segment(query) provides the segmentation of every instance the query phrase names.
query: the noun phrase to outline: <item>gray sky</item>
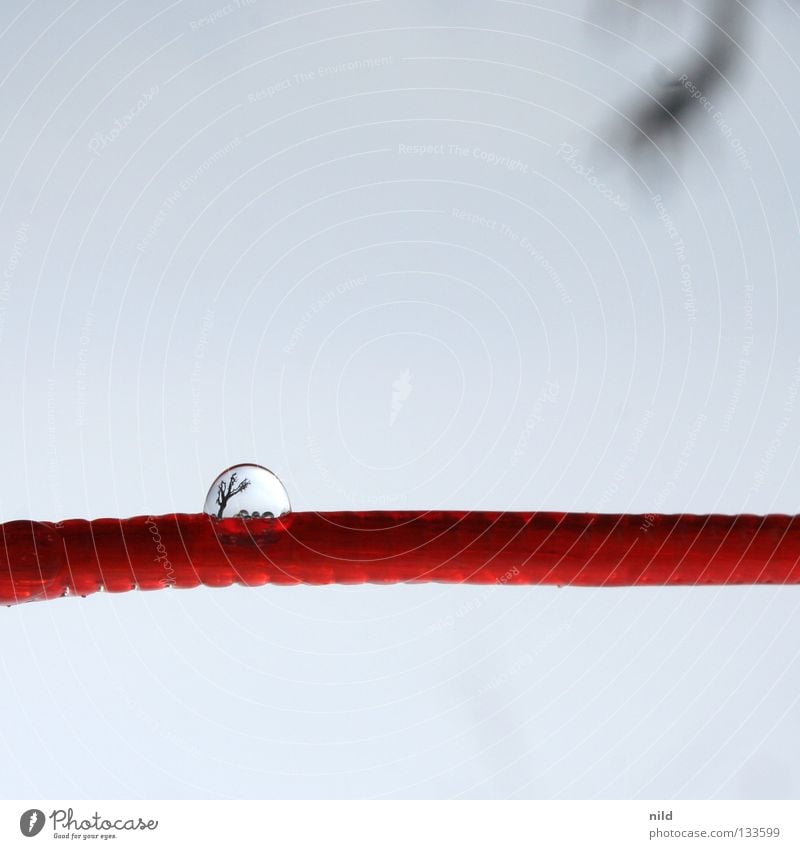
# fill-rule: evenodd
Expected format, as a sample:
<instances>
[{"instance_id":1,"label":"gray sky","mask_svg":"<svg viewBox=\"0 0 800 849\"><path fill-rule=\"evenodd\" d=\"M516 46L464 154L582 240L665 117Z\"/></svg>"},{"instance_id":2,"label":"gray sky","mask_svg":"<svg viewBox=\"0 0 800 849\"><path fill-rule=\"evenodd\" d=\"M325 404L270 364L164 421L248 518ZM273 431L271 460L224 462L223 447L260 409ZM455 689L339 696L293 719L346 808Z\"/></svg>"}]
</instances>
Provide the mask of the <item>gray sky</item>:
<instances>
[{"instance_id":1,"label":"gray sky","mask_svg":"<svg viewBox=\"0 0 800 849\"><path fill-rule=\"evenodd\" d=\"M798 307L797 19L789 6L758 3L742 61L678 136L663 139L662 153L606 144L663 66L678 74L703 17L679 2L656 18L629 19L605 3L212 2L12 4L0 40L3 118L0 140L0 381L6 404L0 513L3 519L117 516L199 511L215 475L237 461L261 462L282 476L295 510L441 508L694 512L798 512ZM797 797L800 618L795 588L593 589L426 586L169 591L62 600L1 611L0 792L14 798L248 797Z\"/></svg>"}]
</instances>

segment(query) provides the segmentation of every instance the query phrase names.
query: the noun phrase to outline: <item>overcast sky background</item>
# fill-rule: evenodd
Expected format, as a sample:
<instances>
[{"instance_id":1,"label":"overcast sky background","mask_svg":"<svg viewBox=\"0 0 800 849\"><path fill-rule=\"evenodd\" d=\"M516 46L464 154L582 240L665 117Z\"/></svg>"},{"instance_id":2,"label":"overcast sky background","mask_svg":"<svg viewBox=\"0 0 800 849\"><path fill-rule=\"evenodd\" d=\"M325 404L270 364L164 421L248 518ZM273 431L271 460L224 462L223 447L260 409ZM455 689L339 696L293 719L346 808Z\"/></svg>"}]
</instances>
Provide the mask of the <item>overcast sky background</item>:
<instances>
[{"instance_id":1,"label":"overcast sky background","mask_svg":"<svg viewBox=\"0 0 800 849\"><path fill-rule=\"evenodd\" d=\"M76 2L65 4L7 2L0 38L0 351L4 360L1 519L119 516L200 511L211 480L233 462L258 461L281 475L296 510L442 508L695 512L799 511L800 340L798 317L798 15L789 3L756 2L740 64L685 130L648 153L629 146L618 116L680 62L702 29L707 4L644 3L639 16L612 2L267 2ZM6 798L389 797L593 798L796 797L800 790L800 620L796 588L577 589L431 586L171 590L65 599L0 610L0 791Z\"/></svg>"}]
</instances>

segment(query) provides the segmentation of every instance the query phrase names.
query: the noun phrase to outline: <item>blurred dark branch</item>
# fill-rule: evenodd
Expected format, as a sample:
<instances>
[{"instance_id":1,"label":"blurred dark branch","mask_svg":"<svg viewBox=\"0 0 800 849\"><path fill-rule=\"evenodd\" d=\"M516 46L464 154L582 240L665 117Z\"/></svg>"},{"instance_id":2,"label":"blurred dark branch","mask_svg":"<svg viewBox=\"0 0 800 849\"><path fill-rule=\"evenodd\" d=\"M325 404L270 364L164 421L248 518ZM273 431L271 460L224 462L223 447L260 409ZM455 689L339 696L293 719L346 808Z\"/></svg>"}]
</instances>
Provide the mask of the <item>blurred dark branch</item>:
<instances>
[{"instance_id":1,"label":"blurred dark branch","mask_svg":"<svg viewBox=\"0 0 800 849\"><path fill-rule=\"evenodd\" d=\"M729 74L740 55L738 43L744 31L750 0L718 0L710 12L704 36L698 46L692 50L682 67L670 72L671 77L643 95L627 110L623 146L629 146L634 155L644 147L654 145L660 146L665 139L679 135L686 123L698 109L702 112L702 104L712 102L711 94Z\"/></svg>"}]
</instances>

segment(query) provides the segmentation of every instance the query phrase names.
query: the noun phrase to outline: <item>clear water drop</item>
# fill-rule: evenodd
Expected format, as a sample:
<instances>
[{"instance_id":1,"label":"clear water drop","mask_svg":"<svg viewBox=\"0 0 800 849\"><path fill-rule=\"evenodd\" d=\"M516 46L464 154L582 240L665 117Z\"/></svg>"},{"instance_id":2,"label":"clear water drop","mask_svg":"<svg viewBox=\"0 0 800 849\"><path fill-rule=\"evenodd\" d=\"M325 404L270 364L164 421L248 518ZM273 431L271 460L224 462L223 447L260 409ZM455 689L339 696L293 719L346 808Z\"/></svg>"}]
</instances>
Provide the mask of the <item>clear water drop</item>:
<instances>
[{"instance_id":1,"label":"clear water drop","mask_svg":"<svg viewBox=\"0 0 800 849\"><path fill-rule=\"evenodd\" d=\"M255 518L275 518L291 513L291 507L287 491L278 477L271 470L256 464L245 463L232 466L221 473L213 482L206 497L204 508L204 512L219 519L236 517L248 519Z\"/></svg>"}]
</instances>

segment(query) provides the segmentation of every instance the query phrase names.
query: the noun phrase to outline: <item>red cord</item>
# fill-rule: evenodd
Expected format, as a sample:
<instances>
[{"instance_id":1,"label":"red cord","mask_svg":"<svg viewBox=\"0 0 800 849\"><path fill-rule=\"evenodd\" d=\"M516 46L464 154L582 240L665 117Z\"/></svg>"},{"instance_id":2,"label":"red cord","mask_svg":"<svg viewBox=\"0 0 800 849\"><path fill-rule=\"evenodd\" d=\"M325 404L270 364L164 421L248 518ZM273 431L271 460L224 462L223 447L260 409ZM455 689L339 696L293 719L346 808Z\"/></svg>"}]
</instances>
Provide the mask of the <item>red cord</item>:
<instances>
[{"instance_id":1,"label":"red cord","mask_svg":"<svg viewBox=\"0 0 800 849\"><path fill-rule=\"evenodd\" d=\"M217 520L205 514L174 514L126 519L71 520L60 523L16 521L1 525L3 546L0 552L0 603L6 604L73 594L179 587L277 584L380 583L437 581L465 583L588 585L594 586L800 583L800 516L644 515L615 514L379 511L371 512L295 513L277 520L245 519Z\"/></svg>"}]
</instances>

